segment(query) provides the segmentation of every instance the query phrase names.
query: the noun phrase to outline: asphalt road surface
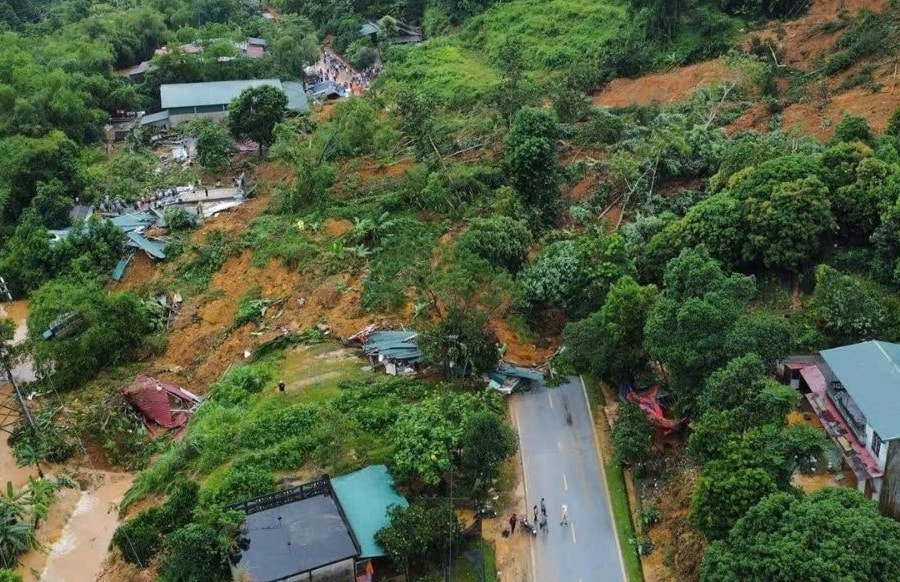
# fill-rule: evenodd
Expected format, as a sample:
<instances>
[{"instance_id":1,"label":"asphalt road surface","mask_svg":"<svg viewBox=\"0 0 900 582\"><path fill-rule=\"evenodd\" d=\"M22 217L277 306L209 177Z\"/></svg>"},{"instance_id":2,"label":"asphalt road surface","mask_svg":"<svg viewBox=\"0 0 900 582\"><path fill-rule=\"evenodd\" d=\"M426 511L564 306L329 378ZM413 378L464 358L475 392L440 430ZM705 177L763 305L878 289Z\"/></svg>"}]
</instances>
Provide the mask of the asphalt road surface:
<instances>
[{"instance_id":1,"label":"asphalt road surface","mask_svg":"<svg viewBox=\"0 0 900 582\"><path fill-rule=\"evenodd\" d=\"M529 392L514 395L512 408L519 435L523 463L528 519L532 519L532 509L544 497L548 516L547 527L530 540L533 582L626 582L619 544L617 540L588 405L580 378L574 377L558 388L539 387ZM569 525L560 525L563 504L568 507ZM515 535L521 535L518 527Z\"/></svg>"}]
</instances>

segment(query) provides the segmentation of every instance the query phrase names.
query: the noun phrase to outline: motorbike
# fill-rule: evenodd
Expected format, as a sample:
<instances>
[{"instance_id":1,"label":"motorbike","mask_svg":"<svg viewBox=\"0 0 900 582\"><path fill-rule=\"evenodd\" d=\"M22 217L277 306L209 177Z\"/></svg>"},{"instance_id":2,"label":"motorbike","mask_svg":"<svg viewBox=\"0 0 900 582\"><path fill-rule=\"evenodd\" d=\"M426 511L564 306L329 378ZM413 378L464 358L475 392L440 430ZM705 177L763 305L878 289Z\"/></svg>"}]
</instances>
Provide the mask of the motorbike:
<instances>
[{"instance_id":1,"label":"motorbike","mask_svg":"<svg viewBox=\"0 0 900 582\"><path fill-rule=\"evenodd\" d=\"M475 518L497 518L497 512L491 507L487 505L484 505L477 508L475 512Z\"/></svg>"},{"instance_id":2,"label":"motorbike","mask_svg":"<svg viewBox=\"0 0 900 582\"><path fill-rule=\"evenodd\" d=\"M521 522L521 531L529 533L533 536L537 535L537 527L526 518L522 518Z\"/></svg>"}]
</instances>

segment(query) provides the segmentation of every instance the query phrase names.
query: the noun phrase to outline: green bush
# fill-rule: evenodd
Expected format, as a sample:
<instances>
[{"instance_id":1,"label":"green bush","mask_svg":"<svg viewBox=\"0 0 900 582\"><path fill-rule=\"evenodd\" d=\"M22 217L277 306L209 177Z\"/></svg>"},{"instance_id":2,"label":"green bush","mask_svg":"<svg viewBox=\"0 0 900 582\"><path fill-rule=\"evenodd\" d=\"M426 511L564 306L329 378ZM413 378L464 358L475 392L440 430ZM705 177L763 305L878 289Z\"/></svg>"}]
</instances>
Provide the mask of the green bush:
<instances>
[{"instance_id":1,"label":"green bush","mask_svg":"<svg viewBox=\"0 0 900 582\"><path fill-rule=\"evenodd\" d=\"M173 231L182 231L191 228L195 225L195 218L189 214L183 206L171 205L166 207L163 214L163 218L167 227Z\"/></svg>"},{"instance_id":2,"label":"green bush","mask_svg":"<svg viewBox=\"0 0 900 582\"><path fill-rule=\"evenodd\" d=\"M118 527L113 535L112 543L121 553L126 562L145 568L162 547L162 530L165 525L166 514L161 507L155 507L141 513Z\"/></svg>"},{"instance_id":3,"label":"green bush","mask_svg":"<svg viewBox=\"0 0 900 582\"><path fill-rule=\"evenodd\" d=\"M212 385L210 389L210 399L224 406L234 406L244 403L251 394L259 393L271 379L271 373L266 365L244 365L233 368L218 382Z\"/></svg>"},{"instance_id":4,"label":"green bush","mask_svg":"<svg viewBox=\"0 0 900 582\"><path fill-rule=\"evenodd\" d=\"M113 536L112 543L120 551L127 562L145 568L153 557L163 548L163 536L190 522L193 510L198 501L198 487L196 483L185 479L180 479L172 485L168 500L161 506L152 508L141 513L131 520L119 526Z\"/></svg>"},{"instance_id":5,"label":"green bush","mask_svg":"<svg viewBox=\"0 0 900 582\"><path fill-rule=\"evenodd\" d=\"M239 447L238 438L243 420L246 413L241 407L228 407L216 402L212 401L205 403L195 415L191 422L188 436L186 440L189 446L199 451L200 456L196 463L197 469L201 471L210 471L229 460Z\"/></svg>"},{"instance_id":6,"label":"green bush","mask_svg":"<svg viewBox=\"0 0 900 582\"><path fill-rule=\"evenodd\" d=\"M0 569L0 582L22 582L22 577L12 569L5 569Z\"/></svg>"},{"instance_id":7,"label":"green bush","mask_svg":"<svg viewBox=\"0 0 900 582\"><path fill-rule=\"evenodd\" d=\"M274 401L265 406L254 411L254 416L246 420L240 434L239 443L245 449L259 448L275 444L285 439L304 435L313 431L320 422L319 412L313 404L296 404L284 407L282 402Z\"/></svg>"},{"instance_id":8,"label":"green bush","mask_svg":"<svg viewBox=\"0 0 900 582\"><path fill-rule=\"evenodd\" d=\"M234 466L227 472L223 480L215 488L205 491L202 500L205 505L217 505L224 506L244 501L272 492L277 488L273 473L267 469L250 465Z\"/></svg>"},{"instance_id":9,"label":"green bush","mask_svg":"<svg viewBox=\"0 0 900 582\"><path fill-rule=\"evenodd\" d=\"M531 234L527 226L524 222L504 216L493 216L495 217L473 219L468 230L459 237L459 246L486 260L496 267L507 269L513 273L517 272L525 260L532 242Z\"/></svg>"}]
</instances>

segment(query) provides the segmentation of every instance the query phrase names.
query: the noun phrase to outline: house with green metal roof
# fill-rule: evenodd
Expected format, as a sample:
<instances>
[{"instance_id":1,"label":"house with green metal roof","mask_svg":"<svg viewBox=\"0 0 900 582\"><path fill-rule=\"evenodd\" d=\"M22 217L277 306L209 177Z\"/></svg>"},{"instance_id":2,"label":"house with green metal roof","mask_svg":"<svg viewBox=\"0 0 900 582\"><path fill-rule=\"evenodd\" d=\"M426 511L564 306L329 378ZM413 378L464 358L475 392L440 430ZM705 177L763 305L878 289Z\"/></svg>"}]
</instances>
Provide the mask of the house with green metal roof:
<instances>
[{"instance_id":1,"label":"house with green metal roof","mask_svg":"<svg viewBox=\"0 0 900 582\"><path fill-rule=\"evenodd\" d=\"M191 119L206 118L217 120L223 119L227 114L228 105L246 89L261 86L271 86L282 90L288 98L287 111L306 112L310 108L302 82L283 82L277 79L254 79L252 80L241 80L195 83L166 84L160 86L160 98L162 109L168 112L168 123L171 128Z\"/></svg>"},{"instance_id":2,"label":"house with green metal roof","mask_svg":"<svg viewBox=\"0 0 900 582\"><path fill-rule=\"evenodd\" d=\"M900 477L900 433L900 344L875 340L820 351L818 358L810 362L792 366L791 374L797 377L797 384L830 437L842 455L844 462L856 477L858 490L869 498L879 500L883 512L899 517L900 496L890 493L896 489L900 493L900 484L886 483L894 472Z\"/></svg>"}]
</instances>

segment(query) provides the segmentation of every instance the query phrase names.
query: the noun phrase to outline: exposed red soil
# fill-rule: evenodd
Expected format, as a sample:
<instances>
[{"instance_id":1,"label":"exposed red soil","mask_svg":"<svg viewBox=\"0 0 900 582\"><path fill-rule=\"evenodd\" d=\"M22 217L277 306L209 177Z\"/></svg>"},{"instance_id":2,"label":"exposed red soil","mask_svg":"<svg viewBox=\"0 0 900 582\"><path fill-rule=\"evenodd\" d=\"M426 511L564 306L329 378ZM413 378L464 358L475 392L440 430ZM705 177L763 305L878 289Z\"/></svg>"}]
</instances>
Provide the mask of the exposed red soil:
<instances>
[{"instance_id":1,"label":"exposed red soil","mask_svg":"<svg viewBox=\"0 0 900 582\"><path fill-rule=\"evenodd\" d=\"M893 63L875 60L876 69L873 75L875 82L883 85L882 90L874 94L866 88L840 89L841 83L858 69L858 65L821 83L810 83L805 96L797 103L787 104L781 114L782 126L821 139L830 139L835 126L845 113L864 116L876 132L882 131L890 115L900 102ZM878 12L888 9L888 0L815 0L807 14L801 18L781 23L771 23L764 28L747 34L744 43L748 47L751 38L757 37L770 45L775 53L781 55L779 64L803 71L813 71L817 57L828 56L841 32L824 33L820 30L821 24L837 21L841 9L852 17L861 9ZM617 107L635 104L644 105L654 102L669 104L683 100L699 87L729 79L740 79L740 72L726 66L721 58L634 79L615 79L594 96L594 103L603 106ZM730 133L744 129L768 131L771 115L761 104L751 108L727 128Z\"/></svg>"},{"instance_id":2,"label":"exposed red soil","mask_svg":"<svg viewBox=\"0 0 900 582\"><path fill-rule=\"evenodd\" d=\"M635 104L642 105L654 102L670 104L684 100L695 90L704 85L716 83L738 74L727 67L722 59L715 59L661 73L653 74L634 79L614 79L593 97L593 101L597 106L622 107Z\"/></svg>"}]
</instances>

